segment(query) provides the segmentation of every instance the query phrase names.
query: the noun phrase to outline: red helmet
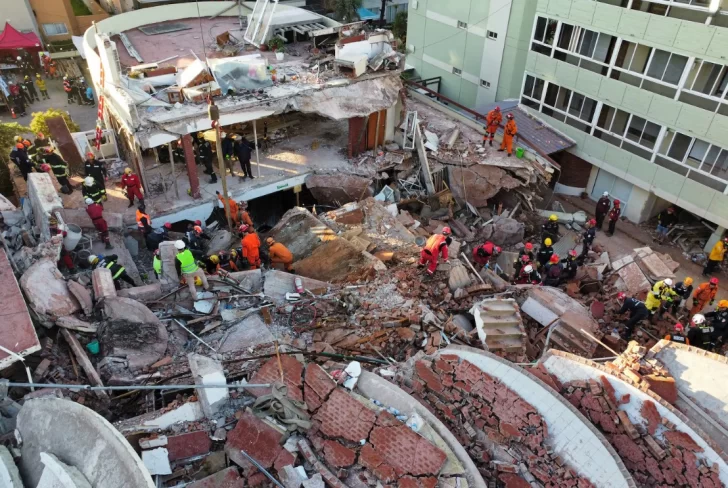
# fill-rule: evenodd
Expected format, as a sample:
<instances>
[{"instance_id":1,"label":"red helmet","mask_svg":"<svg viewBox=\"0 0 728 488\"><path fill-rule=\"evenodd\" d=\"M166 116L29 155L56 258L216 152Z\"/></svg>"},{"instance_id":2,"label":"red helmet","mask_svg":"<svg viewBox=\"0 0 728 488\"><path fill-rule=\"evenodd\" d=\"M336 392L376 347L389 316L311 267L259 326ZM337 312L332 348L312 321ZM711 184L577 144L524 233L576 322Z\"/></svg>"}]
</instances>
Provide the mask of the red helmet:
<instances>
[{"instance_id":1,"label":"red helmet","mask_svg":"<svg viewBox=\"0 0 728 488\"><path fill-rule=\"evenodd\" d=\"M533 244L529 242L524 245L525 249L529 251L533 250Z\"/></svg>"},{"instance_id":2,"label":"red helmet","mask_svg":"<svg viewBox=\"0 0 728 488\"><path fill-rule=\"evenodd\" d=\"M498 246L495 246L494 248L494 252L497 254L501 253L502 252L502 248Z\"/></svg>"},{"instance_id":3,"label":"red helmet","mask_svg":"<svg viewBox=\"0 0 728 488\"><path fill-rule=\"evenodd\" d=\"M25 146L21 143L17 143L16 146L17 149L25 149Z\"/></svg>"},{"instance_id":4,"label":"red helmet","mask_svg":"<svg viewBox=\"0 0 728 488\"><path fill-rule=\"evenodd\" d=\"M449 227L444 227L442 231L442 234L446 236L448 236L452 234L451 228Z\"/></svg>"},{"instance_id":5,"label":"red helmet","mask_svg":"<svg viewBox=\"0 0 728 488\"><path fill-rule=\"evenodd\" d=\"M38 138L43 139L45 138L43 133L42 132L38 132L37 134Z\"/></svg>"},{"instance_id":6,"label":"red helmet","mask_svg":"<svg viewBox=\"0 0 728 488\"><path fill-rule=\"evenodd\" d=\"M501 110L500 106L496 106L495 109L495 111L500 112Z\"/></svg>"},{"instance_id":7,"label":"red helmet","mask_svg":"<svg viewBox=\"0 0 728 488\"><path fill-rule=\"evenodd\" d=\"M46 172L50 172L51 170L51 166L46 163L44 163L40 165L40 167L41 171Z\"/></svg>"},{"instance_id":8,"label":"red helmet","mask_svg":"<svg viewBox=\"0 0 728 488\"><path fill-rule=\"evenodd\" d=\"M558 263L560 259L558 255L557 254L553 254L550 258L549 262L550 261L552 263Z\"/></svg>"},{"instance_id":9,"label":"red helmet","mask_svg":"<svg viewBox=\"0 0 728 488\"><path fill-rule=\"evenodd\" d=\"M523 263L527 263L531 260L530 259L528 255L522 255L521 258L520 258Z\"/></svg>"},{"instance_id":10,"label":"red helmet","mask_svg":"<svg viewBox=\"0 0 728 488\"><path fill-rule=\"evenodd\" d=\"M577 255L577 254L576 250L572 249L573 250L569 250L568 255L574 257L578 256Z\"/></svg>"},{"instance_id":11,"label":"red helmet","mask_svg":"<svg viewBox=\"0 0 728 488\"><path fill-rule=\"evenodd\" d=\"M713 285L718 285L719 281L718 278L714 277L710 279L710 284Z\"/></svg>"},{"instance_id":12,"label":"red helmet","mask_svg":"<svg viewBox=\"0 0 728 488\"><path fill-rule=\"evenodd\" d=\"M514 117L515 116L511 113L508 113L506 117L509 119L513 119Z\"/></svg>"},{"instance_id":13,"label":"red helmet","mask_svg":"<svg viewBox=\"0 0 728 488\"><path fill-rule=\"evenodd\" d=\"M615 206L619 206L621 202L619 201L621 200L615 199L613 202Z\"/></svg>"},{"instance_id":14,"label":"red helmet","mask_svg":"<svg viewBox=\"0 0 728 488\"><path fill-rule=\"evenodd\" d=\"M25 139L24 141L23 139L23 145L27 148L29 148L31 146L31 142L29 140Z\"/></svg>"},{"instance_id":15,"label":"red helmet","mask_svg":"<svg viewBox=\"0 0 728 488\"><path fill-rule=\"evenodd\" d=\"M200 234L202 233L202 228L199 226L195 225L193 228L194 232Z\"/></svg>"},{"instance_id":16,"label":"red helmet","mask_svg":"<svg viewBox=\"0 0 728 488\"><path fill-rule=\"evenodd\" d=\"M684 330L684 326L680 323L676 323L674 327L675 331L678 332L683 332Z\"/></svg>"},{"instance_id":17,"label":"red helmet","mask_svg":"<svg viewBox=\"0 0 728 488\"><path fill-rule=\"evenodd\" d=\"M589 222L590 225L595 226L597 223L595 219L590 219Z\"/></svg>"},{"instance_id":18,"label":"red helmet","mask_svg":"<svg viewBox=\"0 0 728 488\"><path fill-rule=\"evenodd\" d=\"M93 158L95 157L94 153L90 152L88 152L87 155L89 158Z\"/></svg>"},{"instance_id":19,"label":"red helmet","mask_svg":"<svg viewBox=\"0 0 728 488\"><path fill-rule=\"evenodd\" d=\"M169 230L171 230L172 226L173 225L169 222L165 222L164 225L165 228Z\"/></svg>"},{"instance_id":20,"label":"red helmet","mask_svg":"<svg viewBox=\"0 0 728 488\"><path fill-rule=\"evenodd\" d=\"M250 227L246 224L242 224L239 228L239 232L242 233L246 232L248 229Z\"/></svg>"},{"instance_id":21,"label":"red helmet","mask_svg":"<svg viewBox=\"0 0 728 488\"><path fill-rule=\"evenodd\" d=\"M193 223L197 226L201 226L202 224L201 220L197 220Z\"/></svg>"},{"instance_id":22,"label":"red helmet","mask_svg":"<svg viewBox=\"0 0 728 488\"><path fill-rule=\"evenodd\" d=\"M617 300L623 301L626 297L626 294L623 292L619 292L617 295Z\"/></svg>"}]
</instances>

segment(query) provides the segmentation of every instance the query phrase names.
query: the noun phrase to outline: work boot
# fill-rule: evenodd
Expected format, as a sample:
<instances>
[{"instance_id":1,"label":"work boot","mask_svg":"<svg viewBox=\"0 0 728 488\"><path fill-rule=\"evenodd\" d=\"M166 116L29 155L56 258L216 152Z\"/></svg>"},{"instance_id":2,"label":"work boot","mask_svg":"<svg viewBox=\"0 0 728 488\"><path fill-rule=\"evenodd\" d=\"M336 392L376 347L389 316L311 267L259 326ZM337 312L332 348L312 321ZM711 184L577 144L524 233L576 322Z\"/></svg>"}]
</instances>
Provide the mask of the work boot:
<instances>
[{"instance_id":1,"label":"work boot","mask_svg":"<svg viewBox=\"0 0 728 488\"><path fill-rule=\"evenodd\" d=\"M113 249L113 247L110 242L107 242L105 246L106 249Z\"/></svg>"},{"instance_id":2,"label":"work boot","mask_svg":"<svg viewBox=\"0 0 728 488\"><path fill-rule=\"evenodd\" d=\"M497 153L498 152L502 152L505 150L503 149L498 149Z\"/></svg>"},{"instance_id":3,"label":"work boot","mask_svg":"<svg viewBox=\"0 0 728 488\"><path fill-rule=\"evenodd\" d=\"M492 141L491 139L489 142L489 146L493 147L491 146L493 146Z\"/></svg>"},{"instance_id":4,"label":"work boot","mask_svg":"<svg viewBox=\"0 0 728 488\"><path fill-rule=\"evenodd\" d=\"M211 174L211 178L209 182L210 183L212 184L217 183L217 177L215 173L214 172Z\"/></svg>"},{"instance_id":5,"label":"work boot","mask_svg":"<svg viewBox=\"0 0 728 488\"><path fill-rule=\"evenodd\" d=\"M251 175L248 177L252 180L253 179L255 179L255 177Z\"/></svg>"},{"instance_id":6,"label":"work boot","mask_svg":"<svg viewBox=\"0 0 728 488\"><path fill-rule=\"evenodd\" d=\"M133 206L134 205L133 201L130 200L130 202L127 208L129 208Z\"/></svg>"},{"instance_id":7,"label":"work boot","mask_svg":"<svg viewBox=\"0 0 728 488\"><path fill-rule=\"evenodd\" d=\"M512 155L513 154L509 153L508 152L507 157L511 157Z\"/></svg>"}]
</instances>

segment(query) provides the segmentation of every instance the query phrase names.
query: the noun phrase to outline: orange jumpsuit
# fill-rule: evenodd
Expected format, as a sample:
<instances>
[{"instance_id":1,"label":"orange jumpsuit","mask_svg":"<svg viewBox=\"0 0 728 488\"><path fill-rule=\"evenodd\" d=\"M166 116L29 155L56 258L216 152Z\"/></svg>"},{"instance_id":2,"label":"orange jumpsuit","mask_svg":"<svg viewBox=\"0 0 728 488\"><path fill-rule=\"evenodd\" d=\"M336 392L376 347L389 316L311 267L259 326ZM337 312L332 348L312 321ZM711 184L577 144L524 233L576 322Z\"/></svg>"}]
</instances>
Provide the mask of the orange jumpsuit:
<instances>
[{"instance_id":1,"label":"orange jumpsuit","mask_svg":"<svg viewBox=\"0 0 728 488\"><path fill-rule=\"evenodd\" d=\"M502 121L502 113L493 109L487 114L486 121L486 130L487 132L482 139L492 141L496 132Z\"/></svg>"},{"instance_id":2,"label":"orange jumpsuit","mask_svg":"<svg viewBox=\"0 0 728 488\"><path fill-rule=\"evenodd\" d=\"M281 243L277 242L269 247L269 252L271 263L274 267L277 265L282 265L286 271L290 271L293 260L293 254Z\"/></svg>"},{"instance_id":3,"label":"orange jumpsuit","mask_svg":"<svg viewBox=\"0 0 728 488\"><path fill-rule=\"evenodd\" d=\"M694 301L693 306L690 311L690 316L699 313L710 301L714 300L718 290L717 286L711 288L708 282L700 284L693 294Z\"/></svg>"},{"instance_id":4,"label":"orange jumpsuit","mask_svg":"<svg viewBox=\"0 0 728 488\"><path fill-rule=\"evenodd\" d=\"M507 122L505 126L503 138L500 149L503 150L507 150L508 155L512 155L513 138L517 133L517 126L514 119L512 119Z\"/></svg>"},{"instance_id":5,"label":"orange jumpsuit","mask_svg":"<svg viewBox=\"0 0 728 488\"><path fill-rule=\"evenodd\" d=\"M250 269L258 269L261 265L259 249L261 244L259 238L256 233L248 233L241 239L243 257L247 259L250 265Z\"/></svg>"},{"instance_id":6,"label":"orange jumpsuit","mask_svg":"<svg viewBox=\"0 0 728 488\"><path fill-rule=\"evenodd\" d=\"M238 207L237 203L231 198L229 198L228 201L230 209L231 214L231 218L236 229L239 226Z\"/></svg>"},{"instance_id":7,"label":"orange jumpsuit","mask_svg":"<svg viewBox=\"0 0 728 488\"><path fill-rule=\"evenodd\" d=\"M241 215L241 219L242 223L247 225L253 227L253 223L251 218L249 214L246 210L242 210Z\"/></svg>"},{"instance_id":8,"label":"orange jumpsuit","mask_svg":"<svg viewBox=\"0 0 728 488\"><path fill-rule=\"evenodd\" d=\"M420 265L428 264L427 270L430 275L434 274L437 268L439 256L441 252L444 260L447 260L449 251L447 239L443 234L435 234L430 237L426 243L421 253Z\"/></svg>"}]
</instances>

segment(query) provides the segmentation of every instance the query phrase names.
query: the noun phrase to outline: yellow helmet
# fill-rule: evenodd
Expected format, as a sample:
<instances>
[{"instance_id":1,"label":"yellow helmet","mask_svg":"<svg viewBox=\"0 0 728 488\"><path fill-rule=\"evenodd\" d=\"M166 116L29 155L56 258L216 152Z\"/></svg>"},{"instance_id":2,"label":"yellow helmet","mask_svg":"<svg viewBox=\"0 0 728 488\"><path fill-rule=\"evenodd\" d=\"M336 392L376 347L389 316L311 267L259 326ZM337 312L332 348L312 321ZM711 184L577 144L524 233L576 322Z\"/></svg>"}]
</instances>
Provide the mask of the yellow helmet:
<instances>
[{"instance_id":1,"label":"yellow helmet","mask_svg":"<svg viewBox=\"0 0 728 488\"><path fill-rule=\"evenodd\" d=\"M127 167L127 168L124 169L124 173L128 175L132 173L132 169Z\"/></svg>"},{"instance_id":2,"label":"yellow helmet","mask_svg":"<svg viewBox=\"0 0 728 488\"><path fill-rule=\"evenodd\" d=\"M693 279L690 277L686 277L683 281L683 283L687 286L691 285L693 283Z\"/></svg>"},{"instance_id":3,"label":"yellow helmet","mask_svg":"<svg viewBox=\"0 0 728 488\"><path fill-rule=\"evenodd\" d=\"M720 300L717 308L728 308L728 300Z\"/></svg>"},{"instance_id":4,"label":"yellow helmet","mask_svg":"<svg viewBox=\"0 0 728 488\"><path fill-rule=\"evenodd\" d=\"M211 256L210 257L210 261L215 264L218 264L220 260L218 255L213 255Z\"/></svg>"},{"instance_id":5,"label":"yellow helmet","mask_svg":"<svg viewBox=\"0 0 728 488\"><path fill-rule=\"evenodd\" d=\"M233 247L230 251L231 258L232 257L236 257L237 255L237 250L234 248Z\"/></svg>"},{"instance_id":6,"label":"yellow helmet","mask_svg":"<svg viewBox=\"0 0 728 488\"><path fill-rule=\"evenodd\" d=\"M546 238L544 241L544 244L547 246L551 246L552 244L552 240L550 238Z\"/></svg>"},{"instance_id":7,"label":"yellow helmet","mask_svg":"<svg viewBox=\"0 0 728 488\"><path fill-rule=\"evenodd\" d=\"M552 221L557 221L558 219L557 215L556 214L552 214L549 216L549 220Z\"/></svg>"}]
</instances>

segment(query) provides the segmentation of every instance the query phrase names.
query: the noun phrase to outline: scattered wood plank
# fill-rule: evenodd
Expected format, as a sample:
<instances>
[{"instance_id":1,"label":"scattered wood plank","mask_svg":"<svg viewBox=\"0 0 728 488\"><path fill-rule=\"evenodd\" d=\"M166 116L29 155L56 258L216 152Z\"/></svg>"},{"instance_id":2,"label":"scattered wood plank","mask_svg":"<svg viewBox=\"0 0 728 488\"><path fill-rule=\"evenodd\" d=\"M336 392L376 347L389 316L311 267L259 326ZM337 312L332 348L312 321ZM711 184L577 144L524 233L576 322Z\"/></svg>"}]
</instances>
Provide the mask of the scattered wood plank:
<instances>
[{"instance_id":1,"label":"scattered wood plank","mask_svg":"<svg viewBox=\"0 0 728 488\"><path fill-rule=\"evenodd\" d=\"M74 334L69 331L68 329L62 328L61 333L74 354L80 365L91 383L95 386L103 387L104 385L98 373L89 359L80 343L78 341ZM109 400L108 394L102 390L95 390L96 395L103 400Z\"/></svg>"}]
</instances>

